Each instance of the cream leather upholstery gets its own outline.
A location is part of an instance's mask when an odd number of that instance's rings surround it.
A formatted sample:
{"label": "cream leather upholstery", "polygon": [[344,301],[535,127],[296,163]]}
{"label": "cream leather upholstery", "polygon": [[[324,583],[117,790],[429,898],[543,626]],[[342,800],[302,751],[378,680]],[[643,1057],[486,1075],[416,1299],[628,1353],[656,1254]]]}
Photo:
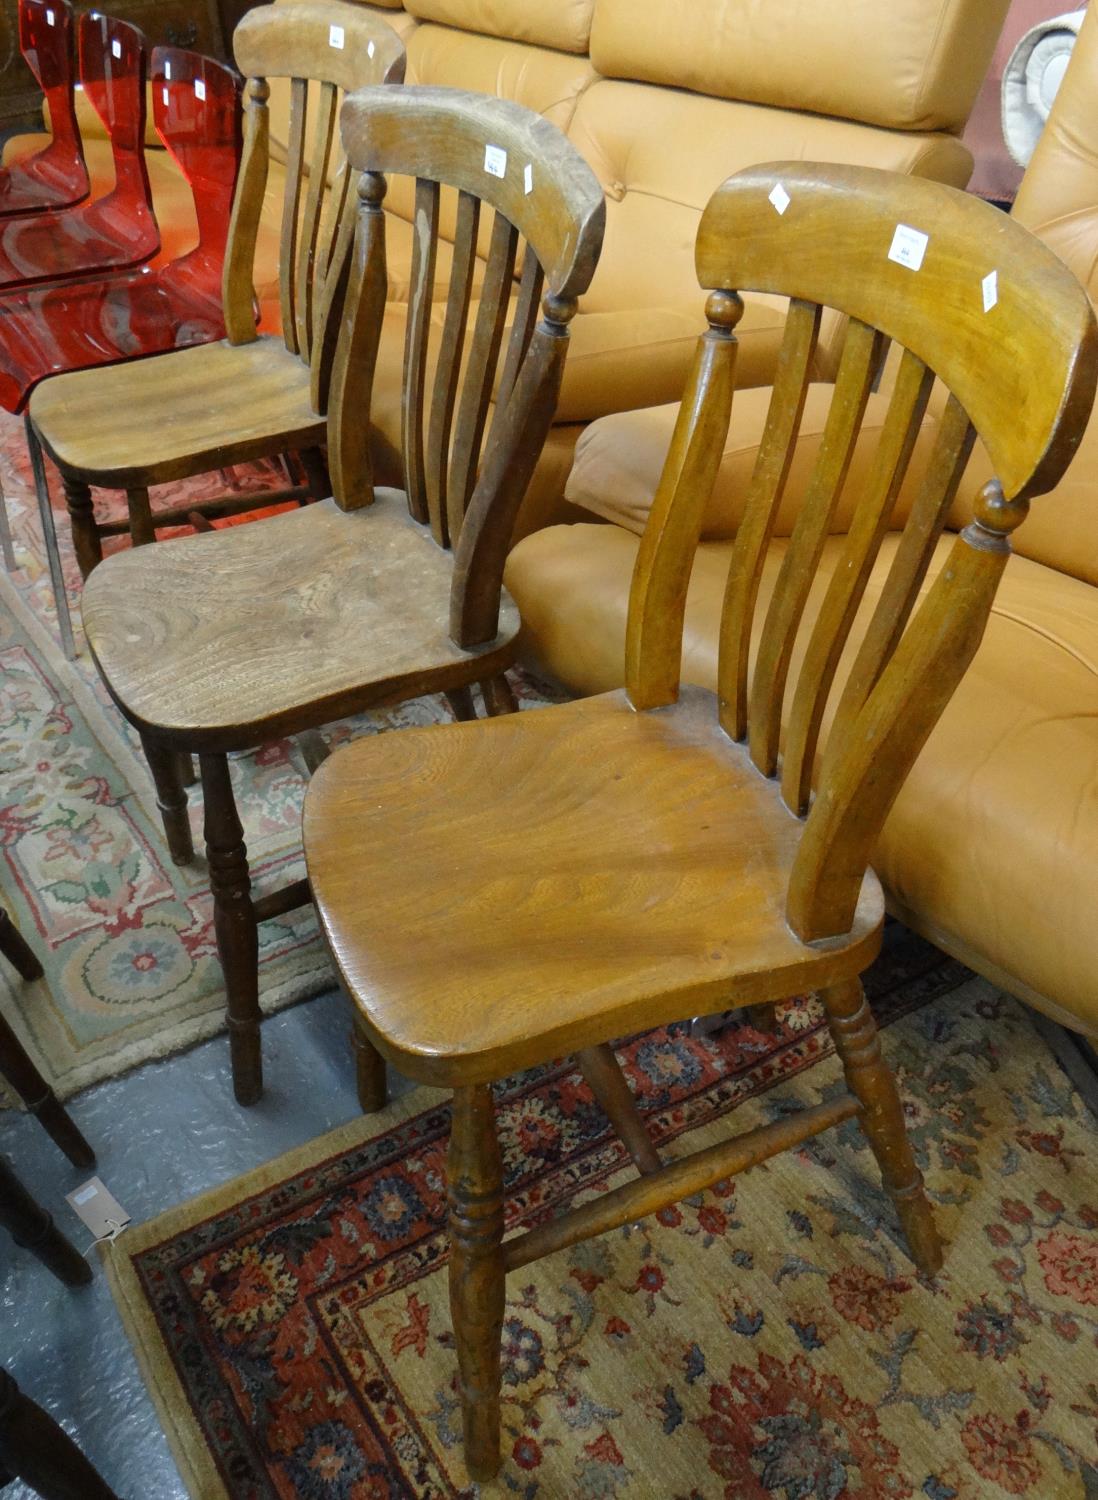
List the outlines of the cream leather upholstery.
{"label": "cream leather upholstery", "polygon": [[[1098,885],[1098,419],[1092,419],[1075,460],[1055,492],[1039,499],[1017,534],[984,643],[889,816],[875,864],[897,912],[981,972],[1064,1023],[1098,1038],[1098,995],[1091,936]],[[633,559],[668,446],[674,407],[610,415],[584,429],[567,489],[571,502],[611,524],[558,526],[524,539],[511,556],[506,581],[524,617],[527,650],[574,691],[592,693],[622,683],[624,624]],[[1013,214],[1056,249],[1098,299],[1098,134],[1092,105],[1098,90],[1098,16],[1088,11],[1071,64],[1018,196]],[[720,590],[770,392],[738,392],[723,463],[707,513],[689,604],[683,665],[686,679],[713,686]],[[829,387],[811,389],[790,489],[816,456]],[[976,449],[949,522],[963,525],[977,490],[991,475],[990,460]],[[848,494],[865,476],[886,396],[871,398],[869,422],[848,480]],[[793,517],[787,505],[779,519],[767,577],[771,581]],[[924,450],[934,436],[932,419],[919,439]],[[898,520],[911,496],[901,495]]]}

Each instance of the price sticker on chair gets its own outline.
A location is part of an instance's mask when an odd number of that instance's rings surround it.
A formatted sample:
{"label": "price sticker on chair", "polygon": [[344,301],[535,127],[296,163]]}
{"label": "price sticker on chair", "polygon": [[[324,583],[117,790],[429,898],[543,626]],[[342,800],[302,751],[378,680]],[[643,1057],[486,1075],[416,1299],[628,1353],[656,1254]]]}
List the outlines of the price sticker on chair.
{"label": "price sticker on chair", "polygon": [[921,268],[929,241],[928,235],[907,225],[899,224],[896,228],[891,247],[888,254],[889,259],[913,271],[917,271]]}
{"label": "price sticker on chair", "polygon": [[46,16],[47,25],[51,27],[55,27],[55,12],[51,9],[47,9]]}
{"label": "price sticker on chair", "polygon": [[525,195],[531,194],[533,190],[533,169],[532,164],[527,163],[525,167],[524,172],[524,191]]}
{"label": "price sticker on chair", "polygon": [[171,79],[171,61],[169,59],[164,61],[164,77],[167,81]]}
{"label": "price sticker on chair", "polygon": [[997,271],[993,270],[981,282],[984,313],[988,313],[997,305],[998,297]]}
{"label": "price sticker on chair", "polygon": [[367,56],[371,59],[374,57],[376,49],[374,41],[370,40],[367,46]]}
{"label": "price sticker on chair", "polygon": [[204,80],[197,77],[194,81],[194,94],[197,99],[204,102],[206,98],[206,86]]}
{"label": "price sticker on chair", "polygon": [[329,47],[340,51],[345,48],[345,28],[339,25],[331,24],[329,30]]}
{"label": "price sticker on chair", "polygon": [[485,149],[484,170],[488,174],[500,179],[505,178],[507,167],[507,152],[502,148],[487,143]]}
{"label": "price sticker on chair", "polygon": [[779,181],[768,196],[770,202],[779,215],[784,215],[791,201],[790,195]]}
{"label": "price sticker on chair", "polygon": [[118,59],[122,59],[122,45],[120,39],[113,39],[111,45],[111,52],[114,58]]}

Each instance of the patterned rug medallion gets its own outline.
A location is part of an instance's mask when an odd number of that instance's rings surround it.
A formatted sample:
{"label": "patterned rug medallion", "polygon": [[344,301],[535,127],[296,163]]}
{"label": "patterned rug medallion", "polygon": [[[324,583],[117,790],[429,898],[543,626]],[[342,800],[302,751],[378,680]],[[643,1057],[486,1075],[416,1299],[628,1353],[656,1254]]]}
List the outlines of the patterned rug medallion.
{"label": "patterned rug medallion", "polygon": [[[509,1279],[505,1332],[503,1472],[491,1486],[471,1485],[462,1462],[441,1218],[448,1116],[445,1097],[425,1090],[123,1236],[107,1255],[114,1291],[190,1491],[202,1500],[370,1500],[487,1495],[594,1500],[901,1500],[1092,1500],[1098,1493],[1098,1210],[1094,1173],[1098,1131],[1015,1002],[897,930],[870,987],[878,1015],[900,1018],[885,1037],[908,1101],[908,1120],[948,1244],[945,1272],[932,1284],[914,1275],[855,1123],[675,1209],[540,1262]],[[632,1042],[622,1059],[656,1136],[672,1156],[744,1128],[835,1091],[839,1073],[811,1005],[791,1007],[775,1040],[743,1026],[708,1041],[655,1032]],[[531,1223],[630,1174],[579,1076],[559,1065],[511,1080],[498,1094],[509,1191],[508,1227]]]}
{"label": "patterned rug medallion", "polygon": [[[223,1025],[223,986],[212,933],[212,907],[204,857],[182,870],[168,858],[152,788],[136,736],[108,699],[85,647],[74,664],[66,662],[60,650],[21,419],[0,412],[0,478],[13,531],[18,572],[0,575],[0,901],[44,962],[45,979],[28,987],[0,964],[0,1006],[18,1027],[41,1070],[62,1097],[155,1057],[170,1055],[214,1033]],[[291,741],[283,740],[230,763],[258,893],[301,875],[299,826],[306,771]],[[308,908],[260,925],[260,991],[265,1009],[276,1009],[331,987],[335,979]],[[349,735],[449,718],[442,699],[424,699],[326,730],[332,744]],[[79,643],[79,586],[63,499],[57,494],[58,531]],[[221,494],[227,479],[216,474],[171,487],[172,502]],[[227,477],[239,489],[261,491],[286,480],[257,464]],[[197,847],[201,851],[200,796],[190,798]],[[541,701],[539,691],[524,680],[516,683],[525,704]],[[96,492],[97,510],[118,506],[120,496]]]}

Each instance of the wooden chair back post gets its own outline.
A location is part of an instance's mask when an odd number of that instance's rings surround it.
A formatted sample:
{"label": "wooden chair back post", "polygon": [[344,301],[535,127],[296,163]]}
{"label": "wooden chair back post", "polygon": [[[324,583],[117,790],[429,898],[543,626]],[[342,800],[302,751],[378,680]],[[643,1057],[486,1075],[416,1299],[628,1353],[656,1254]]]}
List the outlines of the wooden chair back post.
{"label": "wooden chair back post", "polygon": [[[349,177],[335,125],[344,93],[368,83],[401,83],[405,67],[404,45],[393,30],[375,15],[332,0],[310,0],[301,4],[259,7],[249,12],[234,31],[233,46],[237,67],[247,80],[244,150],[231,223],[223,286],[228,341],[244,343],[256,338],[253,281],[255,247],[269,171],[268,78],[291,79],[291,107],[280,250],[280,293],[283,336],[288,349],[313,367],[313,405],[324,411],[328,367],[335,340],[327,337],[327,317],[338,310],[338,299],[325,291],[342,220],[349,215]],[[316,121],[310,121],[311,102],[315,105]]]}
{"label": "wooden chair back post", "polygon": [[[463,648],[481,644],[496,635],[503,567],[515,516],[554,414],[568,343],[568,325],[593,274],[601,246],[605,215],[602,191],[589,167],[555,126],[520,105],[459,90],[410,86],[397,91],[362,90],[344,102],[341,130],[350,167],[362,172],[361,211],[334,370],[329,418],[329,464],[336,501],[346,509],[370,503],[373,493],[367,420],[385,296],[384,173],[400,173],[416,178],[414,241],[402,395],[402,443],[409,512],[429,526],[438,544],[456,549],[450,620],[452,639]],[[432,377],[428,379],[434,281],[442,186],[459,193],[452,269]],[[475,316],[471,296],[481,206],[494,210],[493,229]],[[517,288],[514,276],[520,240],[527,247]]]}
{"label": "wooden chair back post", "polygon": [[[627,693],[638,710],[668,704],[677,697],[687,584],[730,417],[739,293],[750,289],[792,299],[772,398],[729,567],[719,644],[718,709],[722,725],[766,778],[780,776],[782,798],[805,825],[790,883],[787,916],[798,936],[810,942],[849,932],[869,859],[892,802],[978,646],[1010,548],[1009,533],[1024,517],[1030,499],[1056,485],[1083,433],[1098,379],[1098,338],[1090,302],[1074,277],[1046,247],[995,208],[940,184],[864,168],[778,163],[741,172],[720,187],[704,213],[697,242],[698,280],[710,291],[705,332],[634,571],[627,632]],[[802,496],[767,611],[757,609],[763,566],[785,492],[824,306],[846,313],[848,328],[819,454]],[[890,343],[903,352],[871,466],[813,625],[797,638],[842,492],[876,373]],[[935,377],[950,392],[881,593],[844,682],[837,684],[840,662],[911,461]],[[977,432],[998,471],[921,605],[915,606]],[[837,687],[837,704],[823,744],[827,705]],[[803,644],[799,672],[790,680],[798,645]]]}

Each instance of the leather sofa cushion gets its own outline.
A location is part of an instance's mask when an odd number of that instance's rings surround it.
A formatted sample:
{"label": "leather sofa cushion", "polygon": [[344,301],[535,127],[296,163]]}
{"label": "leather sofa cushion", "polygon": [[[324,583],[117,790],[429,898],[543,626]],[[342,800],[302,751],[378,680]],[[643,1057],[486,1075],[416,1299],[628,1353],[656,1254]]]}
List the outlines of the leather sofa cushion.
{"label": "leather sofa cushion", "polygon": [[[701,213],[715,189],[732,173],[766,158],[850,162],[937,178],[963,188],[971,168],[971,156],[951,135],[887,131],[850,122],[707,98],[681,90],[601,79],[582,92],[567,134],[603,183],[607,201],[607,224],[602,256],[591,287],[582,304],[582,315],[627,313],[643,327],[645,309],[661,309],[648,342],[631,332],[612,379],[627,379],[631,390],[648,391],[643,404],[677,398],[693,349],[694,334],[703,324],[704,295],[698,290],[693,251]],[[741,324],[740,385],[757,384],[771,380],[785,307],[781,299],[750,297],[751,310]],[[601,393],[587,386],[588,399],[567,406],[568,420],[590,419],[624,404],[605,384]],[[840,319],[832,317],[824,330],[816,373],[825,378],[833,372]],[[667,341],[668,314],[685,330],[682,340],[671,347]],[[663,378],[667,369],[674,369],[674,383]]]}
{"label": "leather sofa cushion", "polygon": [[668,0],[598,0],[591,35],[591,60],[602,75],[678,85],[718,96],[823,113],[901,129],[961,130],[987,70],[1010,0],[889,0],[844,0],[836,5],[807,0],[711,0],[705,4]]}
{"label": "leather sofa cushion", "polygon": [[[1009,562],[978,657],[929,740],[887,822],[874,864],[888,891],[901,906],[917,912],[920,927],[953,951],[992,955],[1004,982],[1054,1015],[1098,1034],[1098,988],[1094,984],[1091,934],[1098,873],[1098,590],[1019,556]],[[527,537],[510,556],[505,583],[523,615],[526,653],[576,693],[594,693],[621,686],[628,593],[638,540],[616,525],[556,526]],[[688,600],[683,660],[683,679],[713,688],[718,621],[731,543],[710,541],[699,549]],[[841,538],[827,542],[820,579],[805,615],[812,619],[826,578],[839,560]],[[785,542],[774,543],[764,572],[763,597],[770,597]],[[887,536],[869,595],[871,604],[899,538]],[[954,539],[941,542],[930,575],[939,569]]]}
{"label": "leather sofa cushion", "polygon": [[[589,425],[581,436],[566,491],[567,499],[577,507],[639,534],[643,531],[664,464],[678,412],[677,401],[649,409],[617,412]],[[721,464],[703,520],[703,539],[731,538],[738,529],[771,398],[770,387],[737,391]],[[774,536],[789,536],[795,521],[799,502],[820,449],[834,386],[817,383],[809,387],[792,467],[775,524]],[[853,505],[870,474],[880,433],[887,415],[890,399],[884,391],[870,397],[846,484],[831,527],[837,533],[847,530]],[[929,420],[921,433],[893,515],[897,525],[906,518],[933,443],[935,426]]]}
{"label": "leather sofa cushion", "polygon": [[587,53],[594,0],[405,0],[406,9],[419,20],[440,23],[446,26],[575,53]]}

